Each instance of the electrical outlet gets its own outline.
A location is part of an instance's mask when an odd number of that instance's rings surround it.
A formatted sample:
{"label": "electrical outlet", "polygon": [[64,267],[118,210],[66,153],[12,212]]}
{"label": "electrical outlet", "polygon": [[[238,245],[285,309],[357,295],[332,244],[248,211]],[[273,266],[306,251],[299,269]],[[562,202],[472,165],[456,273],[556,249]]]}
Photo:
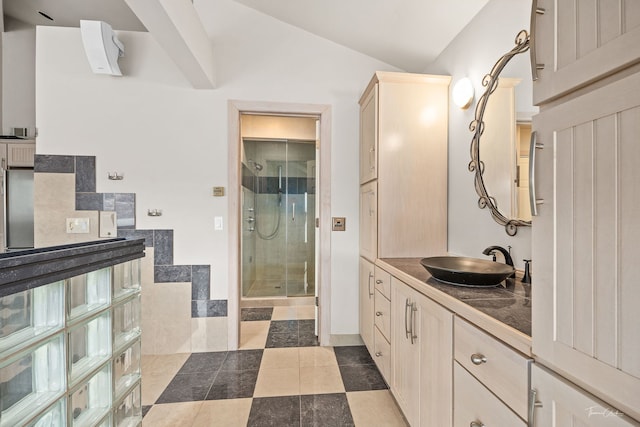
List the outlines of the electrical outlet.
{"label": "electrical outlet", "polygon": [[70,234],[84,234],[89,233],[90,222],[89,218],[66,218],[66,232]]}

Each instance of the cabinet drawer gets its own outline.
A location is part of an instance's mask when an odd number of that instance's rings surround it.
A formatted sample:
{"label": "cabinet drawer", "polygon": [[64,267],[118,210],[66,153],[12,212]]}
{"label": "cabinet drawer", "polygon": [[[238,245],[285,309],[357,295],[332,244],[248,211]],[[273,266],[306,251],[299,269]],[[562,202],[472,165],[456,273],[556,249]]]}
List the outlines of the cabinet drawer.
{"label": "cabinet drawer", "polygon": [[390,335],[391,327],[391,302],[376,289],[375,296],[375,319],[374,321],[375,325],[385,337],[389,342],[391,337]]}
{"label": "cabinet drawer", "polygon": [[389,375],[391,371],[391,363],[390,359],[391,351],[391,344],[387,341],[378,328],[374,328],[375,331],[374,336],[375,336],[374,341],[374,359],[377,366],[384,378],[387,383],[390,384],[390,380]]}
{"label": "cabinet drawer", "polygon": [[388,300],[391,300],[391,275],[385,271],[380,268],[376,266],[375,269],[375,288],[381,292]]}
{"label": "cabinet drawer", "polygon": [[456,316],[454,326],[454,354],[456,360],[519,415],[525,419],[527,418],[528,381],[530,360],[469,323]]}
{"label": "cabinet drawer", "polygon": [[526,427],[525,422],[521,419],[485,387],[471,375],[458,363],[454,363],[454,427],[469,427],[473,421],[482,426],[495,426]]}

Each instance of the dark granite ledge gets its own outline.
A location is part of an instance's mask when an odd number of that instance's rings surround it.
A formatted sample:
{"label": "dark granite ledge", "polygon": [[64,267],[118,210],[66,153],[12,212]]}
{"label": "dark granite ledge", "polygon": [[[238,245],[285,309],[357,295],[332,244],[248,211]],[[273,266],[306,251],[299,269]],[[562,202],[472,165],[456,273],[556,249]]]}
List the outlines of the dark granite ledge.
{"label": "dark granite ledge", "polygon": [[381,260],[422,282],[426,285],[454,298],[495,319],[531,337],[531,285],[523,284],[518,280],[511,279],[496,287],[485,288],[465,287],[442,283],[434,279],[430,274],[420,263],[420,258],[400,258],[395,259],[387,258]]}
{"label": "dark granite ledge", "polygon": [[20,251],[0,254],[0,296],[4,296],[29,289],[130,260],[144,257],[144,239],[129,240],[123,239],[106,240]]}

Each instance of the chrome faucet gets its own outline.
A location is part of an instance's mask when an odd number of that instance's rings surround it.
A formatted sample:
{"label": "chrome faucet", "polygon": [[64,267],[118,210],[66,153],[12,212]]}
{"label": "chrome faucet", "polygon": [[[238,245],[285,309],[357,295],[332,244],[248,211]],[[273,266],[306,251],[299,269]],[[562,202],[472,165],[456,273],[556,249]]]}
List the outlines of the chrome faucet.
{"label": "chrome faucet", "polygon": [[[495,254],[497,250],[499,252],[503,255],[506,264],[510,266],[514,267],[514,265],[510,252],[511,247],[509,245],[509,250],[505,249],[500,246],[495,245],[486,248],[483,252],[484,255],[493,255],[493,259],[495,262],[496,258]],[[514,273],[508,277],[512,278],[515,277],[515,270]]]}

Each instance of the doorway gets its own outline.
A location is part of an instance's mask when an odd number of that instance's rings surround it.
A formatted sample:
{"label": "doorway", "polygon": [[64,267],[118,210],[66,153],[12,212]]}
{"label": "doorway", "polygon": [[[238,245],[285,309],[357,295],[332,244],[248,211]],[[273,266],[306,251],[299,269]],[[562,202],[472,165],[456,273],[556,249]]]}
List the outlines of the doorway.
{"label": "doorway", "polygon": [[[316,306],[316,323],[320,345],[328,345],[330,336],[330,120],[329,106],[302,104],[283,104],[229,101],[229,263],[230,267],[228,308],[229,350],[237,349],[239,342],[240,310],[242,306],[289,305],[312,304]],[[313,123],[311,136],[303,131],[309,128],[309,122]],[[281,125],[285,122],[294,125],[287,130]]]}
{"label": "doorway", "polygon": [[[244,302],[254,298],[270,298],[315,296],[316,270],[315,262],[316,244],[315,232],[316,206],[316,147],[315,134],[316,118],[288,118],[290,123],[307,122],[313,136],[312,140],[302,140],[244,137],[241,130],[242,145],[242,175],[241,194],[242,198],[241,281],[241,296]],[[283,121],[281,117],[244,117],[240,118],[242,130],[245,119],[263,118],[266,124]]]}

